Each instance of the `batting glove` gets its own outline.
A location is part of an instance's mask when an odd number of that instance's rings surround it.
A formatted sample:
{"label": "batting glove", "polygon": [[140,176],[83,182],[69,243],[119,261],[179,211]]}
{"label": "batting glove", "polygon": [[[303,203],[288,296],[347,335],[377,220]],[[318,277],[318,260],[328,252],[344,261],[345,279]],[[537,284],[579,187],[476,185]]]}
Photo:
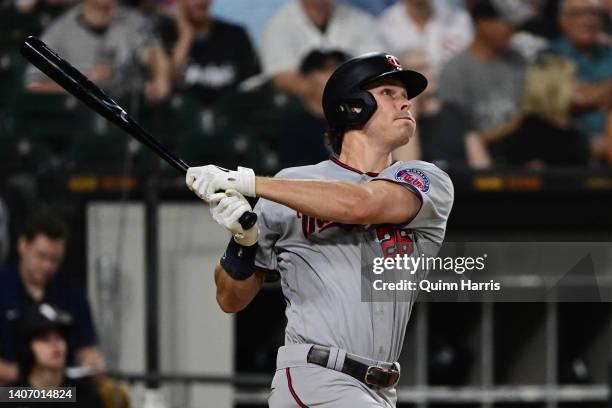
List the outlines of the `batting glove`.
{"label": "batting glove", "polygon": [[241,193],[231,189],[223,193],[219,193],[213,194],[210,198],[210,211],[213,218],[216,222],[231,232],[235,240],[239,245],[246,246],[252,246],[258,241],[258,230],[256,225],[245,231],[238,220],[246,211],[252,211],[251,206]]}
{"label": "batting glove", "polygon": [[186,177],[186,183],[189,189],[193,191],[197,196],[207,202],[210,202],[212,195],[219,191],[235,190],[244,196],[255,197],[255,175],[253,170],[249,168],[240,167],[235,171],[228,170],[214,165],[209,165],[198,167],[190,167],[187,172]]}

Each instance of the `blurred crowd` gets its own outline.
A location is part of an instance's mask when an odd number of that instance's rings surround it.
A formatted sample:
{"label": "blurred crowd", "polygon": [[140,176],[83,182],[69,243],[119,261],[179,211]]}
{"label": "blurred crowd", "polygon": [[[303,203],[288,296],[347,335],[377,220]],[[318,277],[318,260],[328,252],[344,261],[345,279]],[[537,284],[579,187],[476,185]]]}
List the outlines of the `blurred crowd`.
{"label": "blurred crowd", "polygon": [[[16,244],[16,258],[0,264],[0,386],[29,387],[44,389],[51,387],[75,387],[78,394],[74,407],[93,408],[126,408],[130,406],[129,399],[125,386],[106,376],[106,363],[101,350],[90,307],[83,284],[73,275],[61,269],[67,247],[69,232],[68,226],[48,208],[44,207],[31,213],[20,228]],[[2,405],[24,408],[37,407],[37,402],[15,402]]]}
{"label": "blurred crowd", "polygon": [[[213,13],[213,0],[2,0],[0,11],[2,21],[38,16],[32,32],[19,31],[4,37],[2,46],[8,49],[9,38],[20,39],[38,29],[42,40],[126,107],[127,112],[139,112],[145,126],[188,161],[201,163],[218,158],[217,163],[243,164],[272,172],[282,167],[307,164],[326,159],[331,151],[324,137],[326,127],[320,103],[324,84],[335,67],[346,59],[369,51],[385,51],[398,56],[404,67],[418,70],[427,76],[430,86],[412,105],[419,129],[413,142],[395,152],[395,159],[424,159],[445,167],[527,166],[534,169],[555,166],[603,167],[612,164],[612,0],[292,0],[259,2],[249,7],[265,9],[268,15],[254,39],[250,16],[259,21],[262,14],[243,8],[236,0],[223,0],[225,10],[236,4],[232,21]],[[37,95],[55,110],[59,108],[52,95],[63,90],[30,65],[20,71],[27,111]],[[6,120],[5,133],[18,133],[19,111],[14,121]],[[77,143],[82,153],[96,138]],[[33,150],[17,140],[15,146],[20,152]],[[71,150],[69,141],[54,150]],[[26,111],[27,122],[38,116]],[[6,106],[18,105],[17,99],[7,101]],[[114,138],[100,140],[107,147]],[[0,70],[8,66],[0,57]]]}

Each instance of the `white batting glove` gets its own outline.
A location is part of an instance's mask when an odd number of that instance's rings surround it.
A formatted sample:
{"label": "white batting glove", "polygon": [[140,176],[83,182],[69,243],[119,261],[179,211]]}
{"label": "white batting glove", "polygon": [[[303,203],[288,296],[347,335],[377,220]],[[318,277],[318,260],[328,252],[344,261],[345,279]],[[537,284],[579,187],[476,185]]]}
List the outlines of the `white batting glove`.
{"label": "white batting glove", "polygon": [[186,183],[189,189],[193,191],[197,196],[207,202],[210,202],[211,196],[219,191],[235,190],[243,195],[251,197],[255,197],[255,175],[253,170],[249,168],[240,167],[235,171],[228,170],[214,165],[208,165],[199,167],[190,167],[187,172],[186,177]]}
{"label": "white batting glove", "polygon": [[236,242],[243,246],[252,246],[258,241],[258,230],[256,225],[245,231],[237,220],[247,211],[252,211],[251,206],[241,193],[231,189],[223,193],[217,193],[210,196],[210,211],[213,218],[216,222],[231,232]]}

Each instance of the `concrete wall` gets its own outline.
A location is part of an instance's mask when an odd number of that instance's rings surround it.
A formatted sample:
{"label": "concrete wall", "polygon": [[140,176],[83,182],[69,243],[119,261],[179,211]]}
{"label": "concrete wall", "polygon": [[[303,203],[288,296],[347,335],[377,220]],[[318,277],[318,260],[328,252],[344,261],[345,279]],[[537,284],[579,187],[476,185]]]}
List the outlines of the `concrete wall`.
{"label": "concrete wall", "polygon": [[[216,306],[213,267],[225,247],[228,236],[210,217],[207,206],[195,204],[162,204],[159,209],[160,339],[160,363],[162,371],[201,374],[229,374],[233,373],[234,327],[233,317],[225,314]],[[144,207],[140,204],[129,204],[122,208],[120,204],[94,203],[88,206],[88,263],[89,293],[96,322],[102,333],[102,339],[111,356],[113,347],[118,350],[115,369],[140,372],[144,372],[145,361],[144,292],[145,287],[144,240]],[[194,386],[186,397],[192,406],[232,407],[233,398],[231,386]],[[170,392],[170,399],[185,399],[184,390],[179,388]]]}

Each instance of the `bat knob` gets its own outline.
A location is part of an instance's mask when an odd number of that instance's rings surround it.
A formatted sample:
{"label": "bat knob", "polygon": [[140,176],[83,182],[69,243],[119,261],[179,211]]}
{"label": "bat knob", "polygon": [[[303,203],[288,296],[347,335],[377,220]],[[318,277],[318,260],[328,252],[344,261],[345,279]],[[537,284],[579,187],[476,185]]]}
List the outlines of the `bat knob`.
{"label": "bat knob", "polygon": [[248,211],[244,213],[243,213],[239,219],[240,220],[238,220],[243,229],[245,230],[249,229],[253,227],[257,221],[257,214],[253,212]]}

